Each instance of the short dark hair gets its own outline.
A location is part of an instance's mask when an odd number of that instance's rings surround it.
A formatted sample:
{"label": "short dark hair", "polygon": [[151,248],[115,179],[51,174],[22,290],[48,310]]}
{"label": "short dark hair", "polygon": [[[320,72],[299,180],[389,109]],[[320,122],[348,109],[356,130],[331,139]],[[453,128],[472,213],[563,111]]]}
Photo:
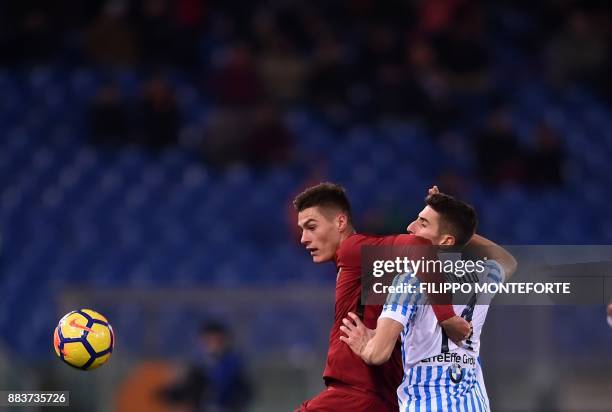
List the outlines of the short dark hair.
{"label": "short dark hair", "polygon": [[337,209],[346,214],[349,222],[351,222],[351,207],[345,190],[342,186],[329,182],[325,182],[308,188],[301,193],[294,199],[293,203],[296,211],[299,212],[311,207],[320,207]]}
{"label": "short dark hair", "polygon": [[463,246],[468,242],[476,231],[477,223],[477,215],[475,209],[470,205],[447,194],[438,193],[429,195],[425,199],[425,203],[440,215],[440,231],[451,234],[455,237],[457,246]]}

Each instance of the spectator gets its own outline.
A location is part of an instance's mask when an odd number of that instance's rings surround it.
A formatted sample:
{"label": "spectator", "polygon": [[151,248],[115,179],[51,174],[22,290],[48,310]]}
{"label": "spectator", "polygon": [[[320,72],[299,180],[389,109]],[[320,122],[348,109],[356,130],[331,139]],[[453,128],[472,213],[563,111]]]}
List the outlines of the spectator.
{"label": "spectator", "polygon": [[436,134],[440,134],[452,128],[457,122],[460,116],[458,111],[451,99],[451,92],[448,80],[444,73],[438,66],[434,51],[428,42],[420,38],[416,38],[411,41],[406,53],[407,64],[411,69],[414,78],[412,103],[415,112],[421,113],[427,126]]}
{"label": "spectator", "polygon": [[106,84],[99,88],[90,110],[90,127],[92,138],[96,143],[123,144],[127,142],[130,136],[129,135],[128,113],[119,90],[115,84]]}
{"label": "spectator", "polygon": [[536,147],[529,157],[529,178],[528,183],[538,187],[543,186],[559,186],[562,182],[563,153],[560,138],[552,128],[546,124],[541,124],[538,128],[536,134]]}
{"label": "spectator", "polygon": [[421,2],[418,10],[419,18],[419,31],[428,36],[433,36],[442,33],[448,32],[453,25],[457,10],[459,8],[465,3],[465,0],[430,0]]}
{"label": "spectator", "polygon": [[175,5],[174,19],[176,23],[176,40],[175,44],[177,57],[177,62],[184,67],[189,68],[197,68],[200,62],[200,52],[199,50],[203,25],[206,17],[207,9],[207,4],[199,0],[178,0],[173,2]]}
{"label": "spectator", "polygon": [[478,133],[474,149],[477,157],[480,177],[483,181],[494,185],[498,185],[504,183],[521,183],[526,176],[525,163],[525,157],[511,128],[509,113],[506,107],[500,106],[491,113],[484,128]]}
{"label": "spectator", "polygon": [[264,103],[254,109],[251,115],[251,119],[246,152],[248,156],[249,163],[258,167],[265,167],[272,164],[278,164],[287,162],[290,158],[293,145],[293,138],[283,121],[280,113],[272,104]]}
{"label": "spectator", "polygon": [[191,411],[198,412],[243,412],[251,401],[252,396],[251,385],[246,376],[242,359],[232,347],[230,333],[225,325],[215,322],[203,324],[199,332],[198,341],[198,358],[188,368],[183,377],[174,384],[162,390],[161,395],[168,403],[188,406]]}
{"label": "spectator", "polygon": [[262,103],[252,109],[231,108],[227,107],[216,111],[209,117],[209,123],[203,144],[203,153],[206,160],[217,167],[225,167],[235,163],[247,163],[253,166],[265,168],[270,165],[287,162],[291,158],[293,145],[293,137],[284,123],[280,112],[271,103]]}
{"label": "spectator", "polygon": [[175,55],[175,46],[177,42],[177,33],[171,22],[169,12],[169,6],[166,0],[148,0],[140,3],[137,13],[136,24],[140,49],[141,49],[142,63],[156,66],[173,63]]}
{"label": "spectator", "polygon": [[87,48],[89,56],[94,63],[113,66],[123,66],[132,65],[136,62],[137,56],[137,52],[135,36],[127,21],[127,10],[124,2],[120,0],[110,0],[105,5],[102,12],[95,20],[89,28],[87,34]]}
{"label": "spectator", "polygon": [[278,33],[274,33],[272,38],[269,41],[259,59],[259,73],[268,98],[278,103],[291,103],[298,102],[303,98],[305,78],[307,74],[307,68],[304,59],[296,52],[292,43]]}
{"label": "spectator", "polygon": [[483,18],[478,6],[470,6],[466,6],[457,11],[458,15],[455,23],[449,32],[436,36],[433,43],[438,55],[440,65],[448,72],[451,82],[455,88],[467,91],[476,91],[483,90],[487,81],[487,70],[489,63],[489,58],[484,39]]}
{"label": "spectator", "polygon": [[212,76],[211,89],[219,104],[233,106],[242,106],[251,105],[257,102],[261,95],[261,89],[253,54],[246,44],[237,44],[226,49],[217,57]]}
{"label": "spectator", "polygon": [[603,34],[592,16],[582,10],[575,10],[568,17],[565,30],[560,31],[553,39],[548,47],[547,60],[549,72],[554,81],[560,84],[577,81],[588,81],[596,84],[596,77],[600,75],[608,56],[608,45],[604,40]]}
{"label": "spectator", "polygon": [[312,69],[308,80],[309,102],[324,113],[328,120],[336,124],[341,124],[348,120],[348,95],[353,78],[350,65],[347,60],[346,51],[341,43],[329,34],[323,38],[316,46],[314,53]]}
{"label": "spectator", "polygon": [[39,64],[53,58],[58,48],[58,40],[56,34],[57,31],[52,25],[49,13],[37,8],[27,12],[21,21],[14,44],[18,47],[13,48],[18,61],[31,64]]}
{"label": "spectator", "polygon": [[140,110],[141,117],[138,132],[138,140],[142,143],[153,148],[160,148],[177,142],[180,125],[180,114],[177,105],[174,91],[162,77],[154,77],[146,83],[142,93],[142,100]]}
{"label": "spectator", "polygon": [[248,155],[246,143],[248,139],[248,128],[244,119],[248,119],[248,110],[237,107],[222,107],[215,110],[208,116],[206,129],[202,143],[202,152],[205,160],[212,165],[216,167],[225,167],[235,163],[245,162]]}

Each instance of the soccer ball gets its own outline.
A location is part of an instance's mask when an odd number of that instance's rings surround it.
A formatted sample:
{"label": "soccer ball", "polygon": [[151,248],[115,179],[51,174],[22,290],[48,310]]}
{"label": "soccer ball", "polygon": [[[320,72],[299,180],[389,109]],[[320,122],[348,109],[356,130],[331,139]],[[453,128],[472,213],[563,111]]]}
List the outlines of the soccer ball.
{"label": "soccer ball", "polygon": [[97,368],[108,361],[114,348],[114,334],[111,326],[104,316],[90,309],[81,309],[70,312],[61,318],[55,330],[53,342],[56,354],[66,363],[71,366],[83,370],[89,370]]}

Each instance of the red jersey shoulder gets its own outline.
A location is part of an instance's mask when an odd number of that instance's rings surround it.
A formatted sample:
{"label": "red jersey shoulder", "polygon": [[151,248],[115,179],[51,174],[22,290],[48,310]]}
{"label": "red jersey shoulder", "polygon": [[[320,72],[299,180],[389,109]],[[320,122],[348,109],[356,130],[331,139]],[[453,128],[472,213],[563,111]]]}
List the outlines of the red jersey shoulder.
{"label": "red jersey shoulder", "polygon": [[358,234],[353,234],[344,240],[341,244],[337,251],[336,256],[336,262],[338,265],[355,264],[360,262],[361,252],[361,247],[367,237],[366,235]]}
{"label": "red jersey shoulder", "polygon": [[394,240],[393,245],[431,245],[431,242],[427,239],[411,234],[407,233],[405,234],[396,235]]}
{"label": "red jersey shoulder", "polygon": [[430,241],[412,234],[404,234],[385,236],[380,236],[364,234],[354,234],[345,239],[341,244],[336,254],[336,265],[361,265],[361,246],[426,246],[431,245]]}
{"label": "red jersey shoulder", "polygon": [[393,244],[395,246],[403,251],[399,253],[404,253],[414,260],[425,259],[434,259],[437,257],[436,248],[429,240],[412,234],[401,234],[396,237]]}

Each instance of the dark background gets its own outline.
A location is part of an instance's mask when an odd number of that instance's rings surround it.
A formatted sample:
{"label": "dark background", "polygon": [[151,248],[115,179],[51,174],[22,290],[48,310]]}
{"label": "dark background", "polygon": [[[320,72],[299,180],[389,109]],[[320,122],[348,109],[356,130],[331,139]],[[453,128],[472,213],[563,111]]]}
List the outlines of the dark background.
{"label": "dark background", "polygon": [[[609,206],[612,178],[607,161],[612,153],[611,83],[612,9],[607,1],[469,1],[465,0],[243,1],[176,0],[110,1],[0,1],[0,389],[71,389],[74,410],[121,411],[121,395],[134,390],[129,377],[153,359],[162,359],[151,370],[172,372],[192,357],[200,322],[219,318],[233,329],[237,348],[244,354],[256,389],[252,411],[286,411],[319,390],[333,303],[334,265],[315,266],[300,246],[291,201],[305,186],[328,179],[347,187],[359,232],[401,233],[420,209],[427,188],[433,184],[476,205],[480,219],[479,232],[502,244],[607,244],[612,240],[612,217]],[[484,333],[482,359],[492,406],[499,411],[609,411],[612,331],[606,324],[603,300],[599,306],[493,307]],[[54,358],[50,337],[59,317],[78,306],[95,308],[109,318],[118,337],[112,362],[94,372],[73,371]]]}

